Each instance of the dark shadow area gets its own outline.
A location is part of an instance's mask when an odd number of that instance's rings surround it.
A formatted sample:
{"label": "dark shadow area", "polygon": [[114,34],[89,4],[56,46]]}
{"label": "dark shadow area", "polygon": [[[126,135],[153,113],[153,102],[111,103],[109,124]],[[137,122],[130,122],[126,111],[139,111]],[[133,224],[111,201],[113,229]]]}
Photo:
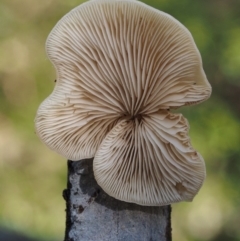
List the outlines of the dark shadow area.
{"label": "dark shadow area", "polygon": [[0,241],[41,241],[40,239],[29,237],[24,234],[21,233],[13,230],[7,229],[0,227]]}
{"label": "dark shadow area", "polygon": [[219,233],[216,237],[211,240],[214,241],[238,241],[237,237],[236,236],[232,236],[228,234],[223,230],[221,230],[223,231]]}

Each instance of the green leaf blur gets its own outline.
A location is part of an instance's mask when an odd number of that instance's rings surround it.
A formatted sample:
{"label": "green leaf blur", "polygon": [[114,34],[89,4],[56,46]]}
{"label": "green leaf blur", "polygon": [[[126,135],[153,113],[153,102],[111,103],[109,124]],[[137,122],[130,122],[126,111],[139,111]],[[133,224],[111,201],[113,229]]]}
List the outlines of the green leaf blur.
{"label": "green leaf blur", "polygon": [[[64,235],[65,221],[65,204],[61,194],[66,185],[66,160],[51,151],[44,145],[40,141],[34,133],[34,118],[37,109],[42,100],[50,94],[54,86],[55,72],[45,53],[45,40],[52,28],[61,17],[83,1],[47,0],[38,1],[30,0],[1,0],[0,7],[0,227],[17,230],[29,236],[44,240],[62,240]],[[144,0],[144,2],[172,15],[185,25],[191,32],[202,55],[205,72],[213,88],[212,97],[208,101],[196,106],[186,107],[179,110],[188,118],[191,127],[190,134],[193,146],[203,155],[207,168],[207,178],[203,187],[192,203],[173,204],[173,240],[182,241],[240,241],[240,127],[240,0],[234,0]]]}

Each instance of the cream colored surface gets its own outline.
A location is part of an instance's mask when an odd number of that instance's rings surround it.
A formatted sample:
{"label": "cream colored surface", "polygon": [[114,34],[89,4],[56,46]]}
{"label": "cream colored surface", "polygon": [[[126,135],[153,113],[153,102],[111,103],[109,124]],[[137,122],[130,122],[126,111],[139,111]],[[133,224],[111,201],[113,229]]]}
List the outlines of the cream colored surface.
{"label": "cream colored surface", "polygon": [[191,200],[195,196],[202,184],[205,176],[205,166],[202,157],[192,148],[188,136],[188,123],[180,114],[170,114],[169,109],[201,102],[208,98],[211,93],[211,87],[208,82],[202,68],[201,58],[190,33],[182,24],[167,14],[152,8],[138,1],[121,1],[99,0],[85,3],[76,8],[60,20],[48,37],[46,47],[48,55],[57,70],[57,81],[54,91],[40,106],[36,118],[36,129],[39,136],[49,147],[69,159],[74,160],[94,157],[94,170],[96,179],[101,187],[110,195],[118,199],[143,205],[160,205],[187,200]]}

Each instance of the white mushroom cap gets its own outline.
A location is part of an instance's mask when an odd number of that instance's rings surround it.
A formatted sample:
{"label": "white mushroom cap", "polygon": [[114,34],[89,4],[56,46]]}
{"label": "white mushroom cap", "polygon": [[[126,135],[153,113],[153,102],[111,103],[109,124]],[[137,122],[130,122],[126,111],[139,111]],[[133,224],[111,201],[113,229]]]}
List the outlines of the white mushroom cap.
{"label": "white mushroom cap", "polygon": [[57,81],[54,91],[39,107],[35,121],[37,133],[42,140],[52,149],[69,159],[74,160],[94,157],[94,174],[99,185],[110,195],[118,199],[143,205],[164,205],[185,200],[192,200],[200,188],[205,178],[205,166],[202,157],[191,146],[188,136],[188,123],[181,115],[169,113],[168,109],[199,103],[207,99],[211,93],[211,87],[203,71],[201,57],[192,37],[188,30],[174,18],[167,14],[134,0],[91,0],[74,9],[60,20],[50,34],[46,44],[47,53],[57,71]]}

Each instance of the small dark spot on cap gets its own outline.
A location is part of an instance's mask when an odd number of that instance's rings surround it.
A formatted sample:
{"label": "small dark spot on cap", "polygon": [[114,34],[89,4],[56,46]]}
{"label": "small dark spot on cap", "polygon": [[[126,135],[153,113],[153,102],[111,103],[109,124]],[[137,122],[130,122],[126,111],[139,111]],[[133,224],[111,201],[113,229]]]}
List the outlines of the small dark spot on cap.
{"label": "small dark spot on cap", "polygon": [[183,185],[181,182],[177,183],[176,182],[176,186],[175,184],[177,192],[181,195],[183,195],[186,191],[187,193],[187,188],[184,186]]}

